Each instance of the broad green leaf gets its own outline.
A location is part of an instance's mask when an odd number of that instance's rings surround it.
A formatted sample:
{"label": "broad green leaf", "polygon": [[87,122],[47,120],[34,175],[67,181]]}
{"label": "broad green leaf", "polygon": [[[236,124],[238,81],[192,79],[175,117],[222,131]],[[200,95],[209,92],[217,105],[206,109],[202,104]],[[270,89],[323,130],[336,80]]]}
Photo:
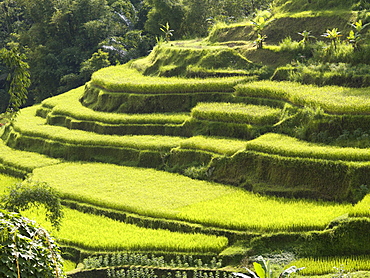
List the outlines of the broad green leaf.
{"label": "broad green leaf", "polygon": [[261,264],[254,262],[253,264],[256,274],[261,278],[266,278],[266,274],[264,269],[263,268]]}

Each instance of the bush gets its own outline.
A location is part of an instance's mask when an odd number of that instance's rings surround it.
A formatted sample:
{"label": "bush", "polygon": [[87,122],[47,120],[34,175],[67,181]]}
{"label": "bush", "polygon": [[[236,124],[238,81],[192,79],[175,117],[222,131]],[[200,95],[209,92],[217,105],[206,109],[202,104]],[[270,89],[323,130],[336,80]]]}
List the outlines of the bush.
{"label": "bush", "polygon": [[38,277],[42,278],[47,277],[64,277],[59,249],[53,239],[49,236],[48,232],[31,221],[18,214],[0,210],[0,240],[1,244],[0,263],[0,273],[2,277]]}

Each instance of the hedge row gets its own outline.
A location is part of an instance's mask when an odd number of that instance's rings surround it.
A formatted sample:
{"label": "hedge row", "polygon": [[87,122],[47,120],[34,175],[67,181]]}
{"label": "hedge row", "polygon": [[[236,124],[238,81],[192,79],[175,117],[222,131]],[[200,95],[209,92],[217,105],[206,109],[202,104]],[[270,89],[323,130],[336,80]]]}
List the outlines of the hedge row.
{"label": "hedge row", "polygon": [[52,113],[56,115],[61,115],[83,121],[91,121],[100,122],[106,124],[181,124],[190,117],[188,113],[174,114],[176,113],[160,114],[122,114],[99,112],[92,110],[83,106],[79,100],[84,92],[84,87],[80,87],[71,91],[44,100],[38,110],[47,109],[52,110]]}
{"label": "hedge row", "polygon": [[147,277],[170,278],[184,277],[191,278],[231,278],[235,277],[232,273],[224,270],[193,269],[177,268],[165,268],[145,267],[125,266],[127,267],[108,268],[80,271],[68,274],[68,277],[73,278],[92,278],[125,277]]}
{"label": "hedge row", "polygon": [[210,77],[216,77],[244,75],[253,75],[261,66],[252,63],[234,49],[226,46],[215,46],[203,45],[203,47],[199,47],[199,42],[196,46],[186,45],[182,42],[174,46],[167,44],[156,46],[147,57],[133,61],[130,65],[137,69],[145,75],[158,76],[163,76],[167,77],[172,76],[201,77],[205,78]]}

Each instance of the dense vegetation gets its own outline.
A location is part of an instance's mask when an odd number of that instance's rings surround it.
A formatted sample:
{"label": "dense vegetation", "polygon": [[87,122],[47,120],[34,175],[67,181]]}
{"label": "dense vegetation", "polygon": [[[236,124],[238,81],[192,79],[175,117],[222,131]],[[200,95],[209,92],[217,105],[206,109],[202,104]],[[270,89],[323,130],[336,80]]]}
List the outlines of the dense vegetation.
{"label": "dense vegetation", "polygon": [[[64,216],[58,231],[43,216],[51,215],[39,208],[23,211],[28,205],[18,208],[25,215],[46,227],[62,246],[63,256],[75,270],[67,275],[74,277],[234,277],[232,271],[244,271],[263,255],[274,265],[277,274],[291,266],[306,267],[295,276],[327,275],[336,271],[335,277],[367,277],[369,269],[370,190],[369,175],[369,60],[368,1],[279,0],[275,1],[239,0],[235,1],[151,0],[142,1],[84,0],[42,1],[0,0],[1,68],[0,78],[2,111],[13,112],[24,105],[26,89],[31,80],[29,106],[2,117],[0,129],[0,191],[3,201],[26,197],[31,204],[39,197],[62,202]],[[254,263],[254,271],[259,274],[265,263]],[[41,184],[51,192],[38,191]],[[17,265],[9,259],[10,268]]]}

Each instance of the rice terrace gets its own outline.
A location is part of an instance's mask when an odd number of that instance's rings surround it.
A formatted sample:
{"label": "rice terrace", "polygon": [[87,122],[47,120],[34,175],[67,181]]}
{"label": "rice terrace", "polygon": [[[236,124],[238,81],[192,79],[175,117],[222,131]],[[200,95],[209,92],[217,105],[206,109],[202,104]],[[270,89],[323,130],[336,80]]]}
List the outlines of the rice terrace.
{"label": "rice terrace", "polygon": [[[370,28],[369,2],[353,0],[275,0],[247,18],[236,22],[216,22],[208,29],[208,35],[201,38],[171,39],[169,26],[161,25],[166,37],[158,40],[148,55],[94,71],[86,83],[59,94],[53,92],[38,103],[23,107],[12,120],[0,116],[0,193],[4,196],[13,184],[47,184],[57,192],[61,200],[63,216],[58,230],[45,217],[47,213],[42,206],[20,212],[45,228],[60,246],[66,278],[119,277],[196,278],[267,277],[370,277]],[[279,276],[286,268],[292,271]],[[24,277],[20,274],[6,277]]]}

